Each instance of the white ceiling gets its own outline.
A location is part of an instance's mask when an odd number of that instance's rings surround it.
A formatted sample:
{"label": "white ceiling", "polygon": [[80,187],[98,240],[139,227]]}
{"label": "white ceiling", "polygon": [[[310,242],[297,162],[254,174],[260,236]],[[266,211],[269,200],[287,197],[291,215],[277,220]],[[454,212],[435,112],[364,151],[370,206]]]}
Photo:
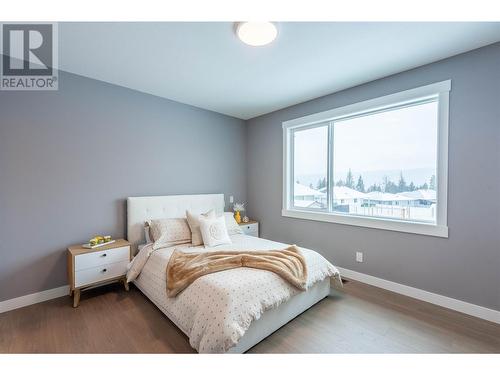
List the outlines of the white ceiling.
{"label": "white ceiling", "polygon": [[500,23],[278,23],[279,36],[272,44],[262,47],[251,47],[240,42],[235,35],[232,23],[60,23],[59,27],[60,69],[240,118],[247,119],[298,103],[432,62],[492,43],[500,41]]}

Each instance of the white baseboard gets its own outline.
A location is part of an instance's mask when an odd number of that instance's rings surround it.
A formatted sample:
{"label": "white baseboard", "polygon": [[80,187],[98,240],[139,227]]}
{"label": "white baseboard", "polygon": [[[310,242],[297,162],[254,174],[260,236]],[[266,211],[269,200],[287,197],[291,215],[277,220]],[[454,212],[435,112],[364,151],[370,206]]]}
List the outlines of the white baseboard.
{"label": "white baseboard", "polygon": [[69,286],[65,285],[57,288],[47,290],[3,301],[0,301],[0,313],[1,313],[19,308],[30,305],[45,301],[52,299],[61,297],[69,294]]}
{"label": "white baseboard", "polygon": [[495,310],[484,307],[448,297],[394,282],[340,267],[337,267],[342,276],[371,285],[397,293],[457,311],[469,315],[500,324],[500,311]]}

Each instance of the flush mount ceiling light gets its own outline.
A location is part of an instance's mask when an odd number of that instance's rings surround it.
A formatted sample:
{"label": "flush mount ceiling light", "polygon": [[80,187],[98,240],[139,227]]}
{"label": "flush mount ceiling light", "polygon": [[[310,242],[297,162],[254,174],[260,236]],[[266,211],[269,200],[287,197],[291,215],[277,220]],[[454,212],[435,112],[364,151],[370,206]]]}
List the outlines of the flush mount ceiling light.
{"label": "flush mount ceiling light", "polygon": [[276,37],[278,33],[277,27],[271,22],[241,22],[236,24],[236,33],[239,39],[246,44],[253,46],[263,46],[268,44],[272,42]]}

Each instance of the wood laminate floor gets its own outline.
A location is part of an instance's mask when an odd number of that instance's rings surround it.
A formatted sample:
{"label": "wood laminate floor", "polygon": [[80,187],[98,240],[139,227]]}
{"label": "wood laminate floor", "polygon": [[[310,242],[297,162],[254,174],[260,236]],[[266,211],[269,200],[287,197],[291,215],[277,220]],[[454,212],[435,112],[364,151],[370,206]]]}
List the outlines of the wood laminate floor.
{"label": "wood laminate floor", "polygon": [[[332,289],[330,296],[318,303],[251,349],[249,353],[471,353],[500,353],[500,325],[489,322],[354,281],[349,281],[341,291]],[[71,297],[64,297],[0,314],[0,352],[5,353],[193,353],[186,336],[157,309],[140,291],[133,287],[127,294],[120,285],[112,285],[83,293],[80,306],[75,309],[71,307]]]}

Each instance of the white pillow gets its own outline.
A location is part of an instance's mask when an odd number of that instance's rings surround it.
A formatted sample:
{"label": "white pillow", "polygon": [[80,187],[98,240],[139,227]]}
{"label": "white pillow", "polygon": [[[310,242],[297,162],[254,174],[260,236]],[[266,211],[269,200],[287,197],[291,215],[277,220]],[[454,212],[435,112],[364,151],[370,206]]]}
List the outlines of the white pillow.
{"label": "white pillow", "polygon": [[239,224],[238,224],[234,218],[234,214],[231,212],[224,212],[224,215],[226,227],[229,234],[230,235],[239,234],[243,234],[243,231]]}
{"label": "white pillow", "polygon": [[150,229],[150,234],[154,242],[153,249],[157,249],[163,247],[167,247],[191,242],[191,231],[185,218],[167,218],[161,219],[151,220]]}
{"label": "white pillow", "polygon": [[203,245],[203,240],[202,235],[200,229],[200,219],[206,218],[207,219],[214,219],[216,216],[213,208],[205,213],[199,214],[194,214],[187,210],[186,213],[187,221],[190,228],[192,237],[191,241],[194,247],[195,246]]}
{"label": "white pillow", "polygon": [[200,228],[203,240],[205,247],[212,247],[225,244],[230,244],[232,243],[227,230],[224,216],[219,217],[214,219],[208,219],[200,218]]}

